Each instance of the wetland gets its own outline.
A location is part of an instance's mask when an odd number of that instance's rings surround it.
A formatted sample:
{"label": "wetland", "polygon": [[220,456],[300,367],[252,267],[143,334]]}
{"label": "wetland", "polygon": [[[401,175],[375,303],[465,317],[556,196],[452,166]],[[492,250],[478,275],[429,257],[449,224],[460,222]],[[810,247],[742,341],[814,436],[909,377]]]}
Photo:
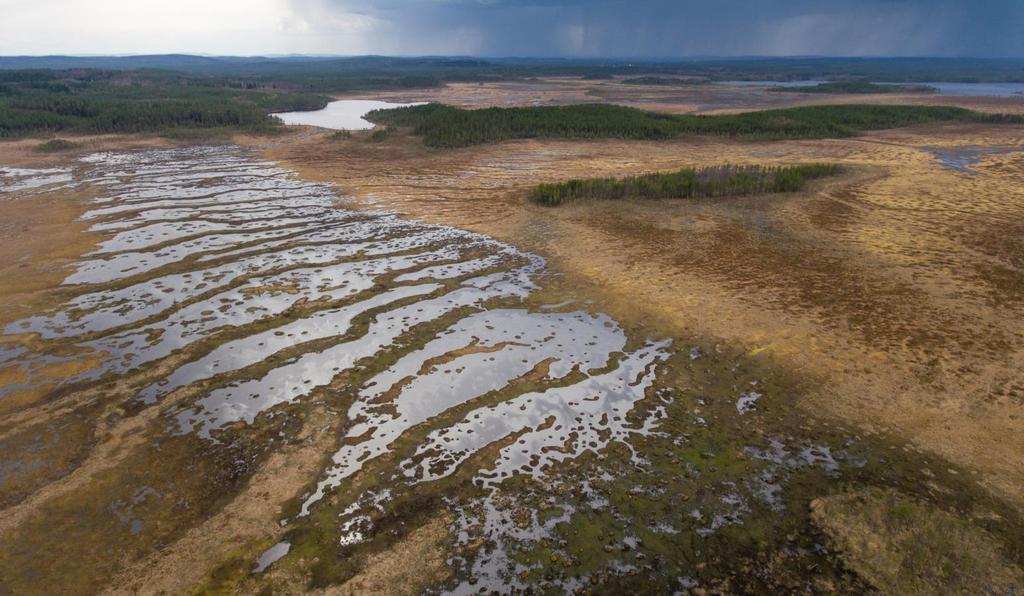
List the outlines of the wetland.
{"label": "wetland", "polygon": [[[217,144],[159,137],[69,137],[75,146],[57,153],[35,151],[41,140],[10,141],[0,149],[3,264],[0,318],[0,591],[70,593],[651,593],[926,593],[968,591],[1012,593],[1024,585],[1021,355],[1024,350],[1020,231],[1024,144],[1019,124],[943,109],[952,118],[903,118],[911,110],[850,135],[745,136],[507,135],[478,144],[430,144],[396,111],[393,132],[374,143],[356,124],[316,121],[268,136],[238,135]],[[829,175],[766,195],[767,186],[691,197],[572,201],[555,210],[531,203],[534,188],[593,178],[608,185],[688,172],[787,172]],[[376,93],[380,101],[481,107],[528,92],[565,100],[585,85],[596,98],[614,83],[557,79]],[[702,93],[710,106],[722,98],[718,85],[631,85],[625,106]],[[805,100],[753,93],[742,97],[748,110]],[[1013,105],[968,102],[962,107],[1011,114]],[[921,93],[889,100],[917,106]],[[870,102],[840,112],[865,114]]]}

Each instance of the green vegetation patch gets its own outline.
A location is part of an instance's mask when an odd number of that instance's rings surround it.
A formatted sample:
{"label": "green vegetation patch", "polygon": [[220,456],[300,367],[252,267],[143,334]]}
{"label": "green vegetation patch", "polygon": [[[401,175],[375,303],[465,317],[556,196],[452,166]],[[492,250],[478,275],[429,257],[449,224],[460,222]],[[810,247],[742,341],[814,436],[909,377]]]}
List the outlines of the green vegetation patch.
{"label": "green vegetation patch", "polygon": [[387,139],[395,132],[395,128],[391,126],[386,126],[388,127],[374,129],[367,139],[371,142],[381,142]]}
{"label": "green vegetation patch", "polygon": [[707,135],[772,139],[837,138],[853,136],[864,131],[940,122],[1024,123],[1024,115],[985,114],[957,107],[928,106],[825,105],[721,115],[669,115],[609,104],[499,108],[469,110],[435,104],[372,111],[365,117],[378,124],[411,128],[429,147],[452,148],[524,138],[611,138],[656,140],[688,135]]}
{"label": "green vegetation patch", "polygon": [[869,489],[861,491],[822,498],[812,502],[812,518],[839,551],[847,565],[882,593],[899,594],[938,594],[969,593],[1012,594],[1024,591],[1024,571],[1006,556],[998,539],[972,521],[970,516],[956,515],[891,490]]}
{"label": "green vegetation patch", "polygon": [[939,91],[933,87],[922,85],[886,84],[856,81],[848,81],[846,82],[834,82],[822,83],[811,86],[792,86],[788,87],[782,86],[774,87],[770,90],[777,92],[835,94],[876,94],[899,93],[935,93]]}
{"label": "green vegetation patch", "polygon": [[82,145],[63,139],[54,139],[37,145],[34,150],[43,153],[52,153],[73,150],[78,148]]}
{"label": "green vegetation patch", "polygon": [[673,172],[648,174],[623,178],[611,178],[575,179],[560,183],[539,185],[531,193],[531,199],[538,204],[553,206],[580,199],[609,199],[613,200],[632,199],[695,198],[747,195],[767,193],[796,192],[802,189],[808,181],[836,174],[840,170],[839,166],[831,164],[808,164],[804,165],[777,167],[773,166],[719,166],[700,168],[687,168]]}

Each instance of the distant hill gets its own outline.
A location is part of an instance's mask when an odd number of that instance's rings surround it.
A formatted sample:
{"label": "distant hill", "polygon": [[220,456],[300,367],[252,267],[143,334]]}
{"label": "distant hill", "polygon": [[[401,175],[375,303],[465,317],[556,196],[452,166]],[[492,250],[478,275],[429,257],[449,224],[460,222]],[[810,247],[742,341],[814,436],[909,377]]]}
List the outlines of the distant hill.
{"label": "distant hill", "polygon": [[1024,82],[1024,59],[928,58],[839,58],[817,57],[689,59],[539,58],[480,58],[461,56],[394,57],[369,55],[348,57],[299,55],[238,57],[165,54],[134,56],[0,56],[0,70],[50,69],[143,70],[175,71],[191,74],[243,77],[318,76],[329,77],[354,73],[370,76],[416,75],[455,81],[503,80],[538,76],[583,76],[596,80],[614,75],[621,76],[684,77],[713,80],[795,81],[800,80],[863,81],[898,83],[943,82]]}
{"label": "distant hill", "polygon": [[174,70],[211,67],[219,64],[238,63],[248,59],[217,58],[189,55],[168,54],[164,55],[129,56],[118,57],[112,56],[64,56],[60,55],[48,56],[20,56],[0,57],[0,69],[69,69],[84,68],[126,70],[145,68],[154,68]]}
{"label": "distant hill", "polygon": [[479,68],[493,66],[489,61],[459,57],[440,57],[400,58],[381,56],[337,57],[299,56],[252,57],[204,56],[181,54],[122,56],[0,56],[0,69],[10,70],[21,69],[91,69],[116,70],[158,69],[188,72],[247,72],[272,71],[283,67],[350,70],[389,69],[400,68],[422,70],[428,69]]}

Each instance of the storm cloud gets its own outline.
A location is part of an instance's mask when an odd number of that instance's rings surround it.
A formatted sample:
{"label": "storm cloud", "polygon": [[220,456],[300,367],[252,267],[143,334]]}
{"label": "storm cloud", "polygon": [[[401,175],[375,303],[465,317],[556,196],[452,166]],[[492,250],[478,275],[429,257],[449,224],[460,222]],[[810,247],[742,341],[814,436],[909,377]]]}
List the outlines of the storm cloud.
{"label": "storm cloud", "polygon": [[1024,3],[1019,0],[531,0],[384,0],[324,0],[327,6],[371,16],[386,25],[400,53],[457,52],[482,55],[662,57],[748,55],[958,55],[991,56],[1024,54]]}
{"label": "storm cloud", "polygon": [[773,55],[914,56],[1024,56],[1024,0],[405,0],[221,0],[217,1],[113,0],[0,0],[0,53],[116,52],[131,53],[176,51],[233,54],[297,53],[426,55],[447,54],[488,56],[659,57]]}

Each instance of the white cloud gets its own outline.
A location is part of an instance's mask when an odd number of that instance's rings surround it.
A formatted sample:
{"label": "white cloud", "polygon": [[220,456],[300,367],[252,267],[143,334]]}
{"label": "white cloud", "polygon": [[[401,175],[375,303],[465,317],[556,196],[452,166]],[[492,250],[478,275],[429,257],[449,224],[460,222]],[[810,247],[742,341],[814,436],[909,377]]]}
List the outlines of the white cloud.
{"label": "white cloud", "polygon": [[985,0],[986,10],[978,10],[975,0],[641,0],[0,0],[0,54],[91,53],[154,53],[177,52],[224,54],[427,54],[633,56],[838,54],[843,55],[917,55],[936,54],[1018,55],[1024,52],[1024,0]]}
{"label": "white cloud", "polygon": [[225,54],[262,54],[296,52],[321,52],[356,53],[366,49],[365,36],[375,29],[376,21],[368,15],[348,14],[317,2],[281,0],[0,0],[0,54],[104,53],[148,53],[181,52]]}

